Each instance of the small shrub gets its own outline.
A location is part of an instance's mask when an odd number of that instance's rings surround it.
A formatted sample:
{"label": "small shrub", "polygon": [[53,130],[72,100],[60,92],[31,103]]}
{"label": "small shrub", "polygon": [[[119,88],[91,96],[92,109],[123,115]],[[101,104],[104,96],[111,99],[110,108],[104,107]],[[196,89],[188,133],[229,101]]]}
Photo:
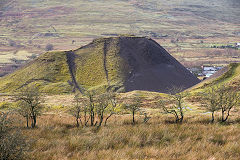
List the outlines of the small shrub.
{"label": "small shrub", "polygon": [[50,51],[53,50],[54,46],[51,44],[47,44],[45,48],[46,51]]}
{"label": "small shrub", "polygon": [[9,40],[9,45],[12,47],[16,46],[16,42],[12,40]]}

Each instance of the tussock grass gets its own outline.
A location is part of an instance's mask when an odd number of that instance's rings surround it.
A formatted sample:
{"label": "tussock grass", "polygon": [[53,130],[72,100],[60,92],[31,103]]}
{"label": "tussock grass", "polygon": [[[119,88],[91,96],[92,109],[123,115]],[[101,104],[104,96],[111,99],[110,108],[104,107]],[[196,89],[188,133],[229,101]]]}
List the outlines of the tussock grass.
{"label": "tussock grass", "polygon": [[240,124],[238,123],[227,124],[215,123],[214,124],[206,123],[209,117],[199,117],[201,116],[187,118],[187,122],[181,124],[167,123],[170,119],[162,115],[152,117],[148,123],[144,124],[140,116],[138,116],[136,125],[130,125],[130,115],[116,115],[109,121],[109,125],[98,129],[94,127],[76,128],[74,125],[74,119],[66,114],[59,115],[53,114],[41,116],[38,122],[38,128],[29,130],[22,128],[25,135],[30,139],[34,139],[33,148],[28,152],[28,156],[33,159],[220,159],[238,159],[240,155]]}

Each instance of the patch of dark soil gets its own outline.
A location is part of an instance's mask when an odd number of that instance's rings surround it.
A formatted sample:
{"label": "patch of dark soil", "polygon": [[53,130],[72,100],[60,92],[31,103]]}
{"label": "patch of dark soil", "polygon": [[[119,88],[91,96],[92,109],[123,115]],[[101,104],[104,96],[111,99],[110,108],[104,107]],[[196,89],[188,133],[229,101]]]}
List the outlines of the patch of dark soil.
{"label": "patch of dark soil", "polygon": [[72,82],[74,86],[74,88],[73,92],[75,92],[75,89],[78,89],[80,93],[83,93],[83,91],[78,84],[75,77],[76,73],[75,59],[75,55],[73,51],[68,51],[64,52],[66,53],[68,68],[69,66],[69,71],[72,78]]}
{"label": "patch of dark soil", "polygon": [[106,78],[106,79],[109,85],[108,71],[107,68],[107,63],[106,59],[107,55],[107,51],[108,43],[110,43],[106,40],[104,41],[103,54],[103,66]]}

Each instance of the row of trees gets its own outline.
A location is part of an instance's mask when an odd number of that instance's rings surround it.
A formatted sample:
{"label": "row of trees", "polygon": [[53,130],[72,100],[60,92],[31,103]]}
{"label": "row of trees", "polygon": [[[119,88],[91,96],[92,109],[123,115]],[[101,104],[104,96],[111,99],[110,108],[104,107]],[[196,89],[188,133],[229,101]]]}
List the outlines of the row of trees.
{"label": "row of trees", "polygon": [[[119,113],[122,108],[132,113],[132,123],[135,124],[135,115],[140,109],[141,101],[139,97],[137,97],[132,100],[129,99],[124,105],[117,100],[116,93],[108,92],[98,95],[93,92],[88,92],[86,95],[76,94],[74,98],[74,105],[68,109],[69,112],[75,119],[77,127],[82,126],[95,126],[99,127],[103,125],[107,125],[108,120],[115,114]],[[37,117],[40,116],[44,109],[43,102],[44,102],[43,97],[39,91],[37,87],[27,87],[14,96],[14,100],[16,101],[18,106],[16,110],[21,116],[25,118],[27,127],[35,128],[37,121]]]}
{"label": "row of trees", "polygon": [[[198,94],[199,102],[201,103],[201,107],[205,108],[206,111],[211,112],[211,122],[213,123],[215,119],[215,113],[218,111],[222,112],[221,113],[221,122],[225,122],[229,119],[230,113],[235,106],[235,108],[239,107],[240,103],[240,95],[238,91],[228,87],[228,88],[224,85],[221,86],[213,86],[209,88],[209,89]],[[157,105],[162,107],[165,113],[172,114],[174,115],[176,124],[177,123],[182,122],[184,117],[184,112],[188,110],[187,109],[186,105],[184,103],[184,99],[190,94],[186,91],[182,92],[180,92],[179,88],[173,88],[170,93],[169,99],[166,101],[160,100]],[[170,102],[170,105],[166,105],[169,104]]]}
{"label": "row of trees", "polygon": [[116,98],[116,94],[112,92],[108,92],[101,95],[96,96],[93,92],[89,92],[85,97],[83,97],[78,94],[75,96],[74,101],[74,105],[69,111],[70,114],[75,117],[76,121],[77,127],[82,126],[87,126],[89,122],[91,127],[92,126],[96,126],[100,127],[103,123],[106,125],[109,118],[113,115],[117,113],[120,106],[117,102]]}
{"label": "row of trees", "polygon": [[[80,95],[76,95],[74,101],[75,105],[71,108],[69,113],[73,116],[75,117],[77,127],[81,125],[82,126],[88,126],[88,124],[91,126],[95,126],[100,127],[104,123],[105,127],[107,125],[107,121],[115,114],[117,114],[124,109],[132,114],[132,124],[136,124],[135,117],[136,114],[139,110],[140,112],[141,100],[139,96],[137,96],[131,100],[129,99],[125,100],[125,104],[122,104],[118,101],[116,97],[116,93],[111,92],[107,92],[103,94],[99,95],[94,94],[93,92],[89,92],[85,97],[81,97]],[[144,122],[146,122],[149,117],[145,114]]]}
{"label": "row of trees", "polygon": [[[83,96],[79,94],[75,95],[74,100],[74,105],[69,108],[69,113],[75,118],[77,127],[82,126],[95,126],[99,127],[103,125],[107,125],[108,120],[115,114],[119,113],[123,109],[131,113],[132,117],[132,123],[135,124],[135,115],[140,109],[142,101],[140,96],[130,99],[125,99],[124,103],[120,103],[116,96],[116,93],[108,92],[98,95],[93,92],[89,92]],[[235,107],[239,106],[239,101],[240,95],[236,90],[230,89],[224,86],[218,86],[216,87],[211,87],[206,91],[199,94],[201,106],[205,108],[209,112],[211,112],[212,117],[211,122],[214,122],[215,118],[215,113],[220,110],[221,112],[221,121],[223,122],[227,121],[230,115],[231,110]],[[40,116],[43,110],[43,100],[42,96],[36,87],[27,87],[15,96],[15,101],[16,99],[18,105],[17,112],[21,115],[26,119],[26,126],[34,128],[36,125],[37,117]],[[157,106],[162,109],[165,113],[174,115],[176,123],[182,123],[184,118],[184,114],[187,109],[184,100],[189,94],[187,91],[181,92],[183,89],[174,87],[170,92],[169,96],[164,100],[158,101]],[[144,123],[150,118],[145,115]]]}

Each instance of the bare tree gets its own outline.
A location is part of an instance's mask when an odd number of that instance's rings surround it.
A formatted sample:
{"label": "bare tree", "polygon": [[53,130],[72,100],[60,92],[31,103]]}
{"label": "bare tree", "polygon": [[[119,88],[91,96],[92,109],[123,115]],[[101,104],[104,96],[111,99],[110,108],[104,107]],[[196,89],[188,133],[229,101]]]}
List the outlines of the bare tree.
{"label": "bare tree", "polygon": [[[217,92],[218,92],[218,96],[216,97],[218,101],[220,110],[221,110],[221,121],[224,122],[229,118],[230,112],[232,108],[238,106],[240,101],[240,95],[237,91],[230,88],[228,88],[223,85],[220,87],[218,87]],[[226,112],[226,116],[225,114]]]}
{"label": "bare tree", "polygon": [[[100,127],[102,125],[103,121],[106,127],[107,122],[110,117],[118,112],[118,108],[119,106],[116,99],[116,94],[109,91],[103,94],[98,96],[96,100],[96,112],[98,116],[99,121],[98,123],[98,127]],[[105,119],[105,123],[104,120],[104,118]]]}
{"label": "bare tree", "polygon": [[103,94],[99,96],[97,100],[96,111],[97,114],[99,119],[98,127],[100,127],[102,124],[104,117],[104,113],[105,115],[106,110],[108,107],[109,103],[108,94]]}
{"label": "bare tree", "polygon": [[106,125],[109,118],[113,115],[117,113],[117,108],[118,110],[119,105],[117,105],[116,94],[115,94],[111,92],[107,92],[100,95],[96,95],[92,92],[90,92],[84,97],[79,97],[79,95],[76,95],[74,99],[74,105],[70,110],[69,108],[69,113],[75,117],[78,128],[80,123],[83,126],[87,126],[87,125],[90,119],[90,126],[96,126],[96,124],[99,128],[104,123]]}
{"label": "bare tree", "polygon": [[89,92],[86,94],[87,100],[87,110],[86,110],[89,114],[90,122],[90,126],[94,126],[95,124],[95,119],[96,113],[95,115],[96,105],[96,96],[94,92]]}
{"label": "bare tree", "polygon": [[37,117],[40,116],[41,113],[43,109],[43,104],[42,106],[43,100],[42,96],[40,93],[37,87],[36,86],[32,86],[30,87],[26,87],[23,89],[17,94],[16,94],[15,98],[19,105],[18,107],[18,111],[20,114],[21,115],[25,117],[27,121],[27,128],[28,126],[28,119],[32,120],[31,121],[31,126],[33,129],[36,125]]}
{"label": "bare tree", "polygon": [[175,122],[178,123],[183,121],[184,117],[184,112],[186,109],[186,107],[184,105],[184,98],[188,96],[189,93],[185,91],[186,92],[180,92],[184,89],[177,87],[173,87],[173,88],[169,90],[169,99],[167,100],[170,105],[166,105],[166,102],[162,100],[159,101],[158,104],[164,111],[165,113],[169,114],[173,114],[175,117]]}
{"label": "bare tree", "polygon": [[215,119],[214,117],[214,113],[220,109],[218,99],[217,97],[219,96],[217,90],[217,88],[215,87],[210,87],[207,91],[200,94],[201,98],[202,96],[201,102],[203,107],[206,108],[207,111],[211,112],[212,118],[211,122],[213,123]]}
{"label": "bare tree", "polygon": [[231,111],[233,107],[237,107],[239,104],[240,97],[239,93],[235,90],[230,88],[228,88],[224,85],[219,86],[218,84],[218,86],[214,86],[209,89],[206,93],[203,93],[203,106],[205,106],[211,113],[212,111],[212,123],[214,120],[214,112],[220,110],[221,110],[221,121],[224,122],[228,119],[230,115],[230,111]]}
{"label": "bare tree", "polygon": [[28,129],[29,127],[29,123],[30,113],[31,115],[29,108],[25,106],[29,105],[25,102],[23,101],[18,101],[17,104],[18,108],[16,110],[20,115],[26,119],[26,125]]}
{"label": "bare tree", "polygon": [[88,116],[89,108],[89,104],[86,100],[84,101],[83,102],[83,110],[82,108],[83,116],[84,126],[88,126],[87,125],[90,119],[90,116]]}
{"label": "bare tree", "polygon": [[131,101],[126,103],[124,107],[125,109],[131,112],[132,116],[132,124],[135,124],[135,114],[139,111],[140,111],[141,102],[141,98],[138,96],[137,96]]}
{"label": "bare tree", "polygon": [[69,111],[70,114],[75,117],[76,121],[76,126],[79,127],[79,121],[83,127],[83,124],[81,118],[81,112],[83,112],[84,105],[85,104],[81,103],[81,98],[80,100],[78,93],[76,96],[75,94],[74,101],[75,104],[74,105]]}
{"label": "bare tree", "polygon": [[105,122],[105,127],[107,124],[107,122],[110,117],[118,112],[118,108],[119,108],[118,102],[116,98],[116,94],[112,92],[108,92],[109,106],[108,104],[107,112],[110,114],[106,117]]}

